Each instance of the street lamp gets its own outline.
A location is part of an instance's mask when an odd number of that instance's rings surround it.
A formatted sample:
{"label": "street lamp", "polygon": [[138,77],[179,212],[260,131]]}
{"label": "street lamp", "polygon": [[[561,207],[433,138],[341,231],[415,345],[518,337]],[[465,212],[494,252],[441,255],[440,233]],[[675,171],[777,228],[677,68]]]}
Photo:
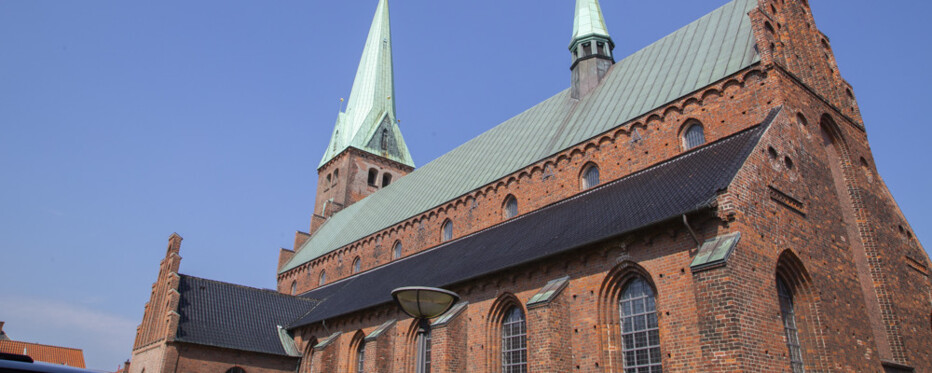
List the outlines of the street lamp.
{"label": "street lamp", "polygon": [[417,373],[425,372],[424,356],[421,352],[426,351],[426,335],[429,328],[429,319],[435,318],[447,312],[459,299],[458,294],[447,290],[438,288],[413,286],[394,289],[392,295],[395,301],[404,312],[418,321],[417,341],[418,348],[417,367]]}

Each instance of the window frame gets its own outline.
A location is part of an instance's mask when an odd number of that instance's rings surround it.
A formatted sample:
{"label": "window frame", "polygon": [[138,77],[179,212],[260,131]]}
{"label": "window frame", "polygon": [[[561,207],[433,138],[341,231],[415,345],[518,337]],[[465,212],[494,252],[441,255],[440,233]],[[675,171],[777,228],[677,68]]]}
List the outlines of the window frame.
{"label": "window frame", "polygon": [[446,242],[452,240],[453,236],[453,224],[450,219],[446,219],[441,226],[441,242]]}
{"label": "window frame", "polygon": [[402,257],[403,251],[403,246],[401,240],[396,240],[392,247],[392,259],[394,260],[399,259]]}
{"label": "window frame", "polygon": [[503,208],[502,206],[503,215],[505,219],[510,219],[516,217],[520,213],[517,199],[514,195],[508,194],[503,202]]}
{"label": "window frame", "polygon": [[[705,134],[705,130],[704,126],[700,121],[696,120],[688,120],[684,125],[681,135],[681,143],[684,151],[688,151],[706,144],[707,140]],[[691,145],[691,132],[694,128],[699,130],[700,140],[698,143]]]}
{"label": "window frame", "polygon": [[[621,287],[617,302],[618,306],[621,347],[622,365],[624,370],[632,369],[639,371],[644,368],[652,371],[656,368],[662,370],[662,356],[659,326],[659,313],[656,306],[656,294],[650,283],[641,276],[634,276]],[[643,336],[643,344],[638,342],[640,336]],[[641,358],[647,359],[647,363],[642,363]],[[643,320],[639,327],[638,320]],[[632,289],[635,285],[639,289]],[[637,308],[640,303],[641,309]]]}
{"label": "window frame", "polygon": [[[600,174],[600,170],[598,165],[593,162],[589,162],[584,165],[580,174],[580,182],[581,190],[587,190],[595,187],[601,184]],[[594,176],[595,180],[592,180],[593,176],[591,173],[593,171],[595,172]]]}
{"label": "window frame", "polygon": [[786,341],[786,345],[788,349],[788,357],[790,360],[790,365],[792,373],[801,373],[805,372],[805,362],[803,356],[801,343],[799,337],[799,327],[796,318],[794,295],[792,289],[782,277],[778,275],[776,278],[777,293],[779,301],[780,311],[780,317]]}
{"label": "window frame", "polygon": [[[500,327],[501,339],[501,344],[499,348],[501,355],[501,373],[526,373],[528,369],[527,323],[527,318],[525,312],[520,306],[513,305],[504,312]],[[518,359],[513,358],[517,352]],[[517,345],[517,348],[510,348]]]}

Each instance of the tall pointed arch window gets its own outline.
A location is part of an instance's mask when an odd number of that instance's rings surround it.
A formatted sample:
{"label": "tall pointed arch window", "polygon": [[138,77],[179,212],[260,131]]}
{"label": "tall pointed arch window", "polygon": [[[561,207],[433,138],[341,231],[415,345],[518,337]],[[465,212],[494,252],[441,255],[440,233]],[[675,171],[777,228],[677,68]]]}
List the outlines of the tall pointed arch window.
{"label": "tall pointed arch window", "polygon": [[293,281],[291,285],[291,295],[296,295],[296,285],[297,287],[296,281]]}
{"label": "tall pointed arch window", "polygon": [[599,168],[595,163],[590,163],[585,165],[581,174],[581,185],[583,190],[589,189],[596,186],[600,183],[600,177]]}
{"label": "tall pointed arch window", "polygon": [[782,278],[778,275],[777,280],[777,286],[782,320],[788,349],[792,372],[796,373],[800,373],[804,372],[804,366],[801,348],[798,335],[798,327],[796,323],[795,311],[793,293]]}
{"label": "tall pointed arch window", "polygon": [[523,373],[527,372],[527,333],[525,316],[520,307],[514,306],[507,311],[502,322],[502,339],[501,346],[502,356],[501,360],[503,373]]}
{"label": "tall pointed arch window", "polygon": [[441,233],[441,242],[445,242],[451,240],[453,236],[453,224],[451,220],[447,219],[443,224],[442,226]]}
{"label": "tall pointed arch window", "polygon": [[517,200],[512,194],[506,197],[503,207],[503,214],[506,219],[514,217],[518,214],[518,204]]}
{"label": "tall pointed arch window", "polygon": [[319,278],[319,286],[324,285],[326,282],[326,272],[322,270],[320,273]]}
{"label": "tall pointed arch window", "polygon": [[339,182],[339,169],[335,169],[333,173],[333,181],[332,179],[333,184],[335,184]]}
{"label": "tall pointed arch window", "polygon": [[432,362],[431,352],[432,348],[431,343],[431,331],[429,327],[422,333],[418,333],[417,342],[416,373],[430,373],[431,369],[431,360]]}
{"label": "tall pointed arch window", "polygon": [[401,257],[402,253],[402,248],[403,250],[402,244],[400,241],[396,241],[394,245],[393,246],[392,253],[392,257],[393,259],[397,259]]}
{"label": "tall pointed arch window", "polygon": [[622,335],[622,348],[625,372],[662,372],[659,332],[654,292],[649,285],[643,278],[635,277],[626,284],[621,294],[619,306]]}
{"label": "tall pointed arch window", "polygon": [[361,261],[360,257],[356,257],[353,262],[352,267],[352,273],[357,273],[360,271],[361,265]]}
{"label": "tall pointed arch window", "polygon": [[686,128],[683,132],[683,146],[684,150],[688,150],[696,147],[701,145],[705,143],[704,129],[701,123],[697,121],[692,121]]}
{"label": "tall pointed arch window", "polygon": [[364,373],[365,371],[364,365],[365,361],[365,341],[360,341],[357,348],[356,352],[355,371],[357,373]]}

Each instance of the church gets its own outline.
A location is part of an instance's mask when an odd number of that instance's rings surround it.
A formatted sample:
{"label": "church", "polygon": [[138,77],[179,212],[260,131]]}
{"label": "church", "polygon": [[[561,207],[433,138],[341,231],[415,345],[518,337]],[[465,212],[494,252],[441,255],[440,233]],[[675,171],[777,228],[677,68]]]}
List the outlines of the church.
{"label": "church", "polygon": [[[276,290],[260,289],[179,274],[182,237],[172,233],[134,342],[131,373],[145,372],[663,372],[919,372],[932,370],[932,263],[878,173],[852,87],[839,73],[829,40],[818,29],[806,0],[734,0],[629,56],[617,56],[598,0],[577,0],[568,53],[570,86],[436,159],[416,168],[396,119],[389,1],[379,0],[345,110],[341,108],[317,169],[319,180],[308,232],[296,232],[293,248],[280,250]],[[408,286],[438,287],[459,294],[458,301],[442,315],[420,323],[394,304],[392,290]]]}

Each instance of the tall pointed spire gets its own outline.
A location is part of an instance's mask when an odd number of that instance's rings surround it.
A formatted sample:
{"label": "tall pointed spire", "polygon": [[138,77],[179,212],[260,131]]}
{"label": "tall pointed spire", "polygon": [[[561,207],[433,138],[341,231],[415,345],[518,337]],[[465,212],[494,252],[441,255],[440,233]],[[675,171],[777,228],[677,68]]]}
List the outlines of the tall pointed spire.
{"label": "tall pointed spire", "polygon": [[573,62],[571,66],[572,78],[571,97],[575,99],[581,98],[597,87],[614,62],[612,54],[614,43],[608,33],[598,0],[577,0],[572,38],[569,48],[572,54]]}
{"label": "tall pointed spire", "polygon": [[347,148],[352,147],[413,167],[413,161],[400,132],[395,114],[395,106],[390,21],[389,17],[388,0],[380,0],[372,22],[345,111],[339,112],[332,138],[319,166],[320,168]]}
{"label": "tall pointed spire", "polygon": [[570,49],[572,50],[576,44],[592,37],[597,37],[611,41],[598,0],[577,0],[572,39]]}

